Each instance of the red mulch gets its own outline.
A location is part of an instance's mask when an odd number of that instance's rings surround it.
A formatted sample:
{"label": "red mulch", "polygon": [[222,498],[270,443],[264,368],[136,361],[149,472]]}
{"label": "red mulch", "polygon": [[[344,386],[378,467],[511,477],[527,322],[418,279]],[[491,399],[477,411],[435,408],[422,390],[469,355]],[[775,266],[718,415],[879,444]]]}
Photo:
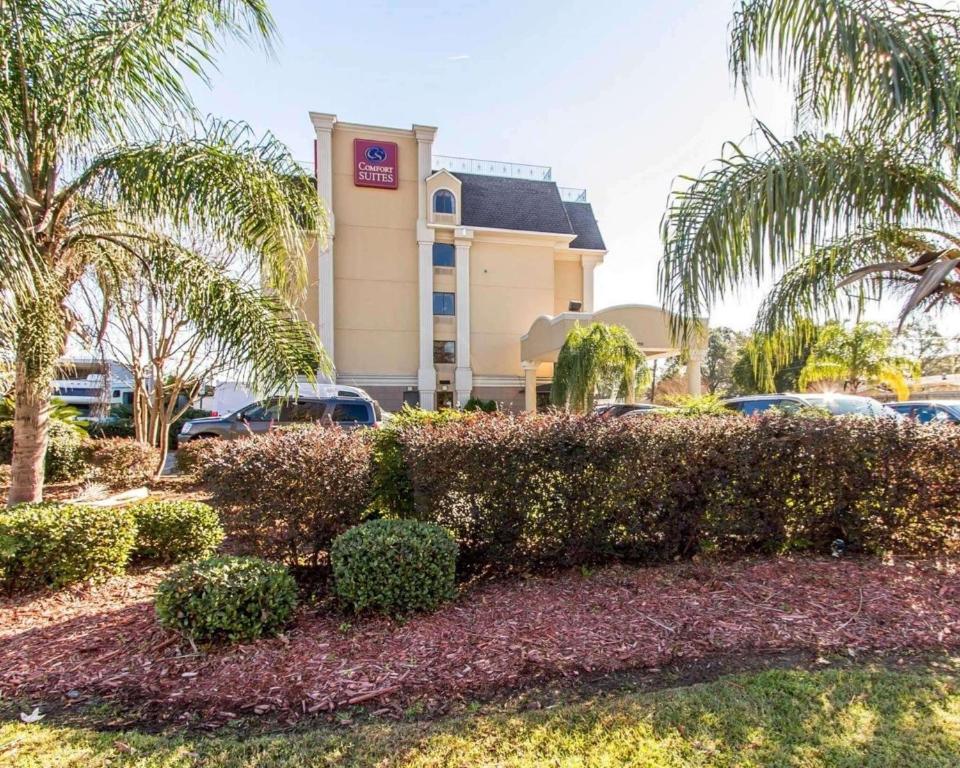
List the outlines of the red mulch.
{"label": "red mulch", "polygon": [[364,702],[393,712],[415,697],[436,704],[468,696],[480,696],[545,679],[661,665],[725,653],[858,650],[941,649],[960,646],[960,578],[955,567],[874,561],[788,558],[727,564],[683,564],[643,569],[612,566],[587,577],[577,572],[476,586],[439,612],[400,625],[384,619],[363,619],[341,632],[341,615],[305,609],[285,637],[197,653],[178,637],[157,627],[150,598],[160,572],[129,576],[95,589],[0,602],[0,697],[112,697],[171,714],[190,712],[210,721],[252,712],[292,717]]}

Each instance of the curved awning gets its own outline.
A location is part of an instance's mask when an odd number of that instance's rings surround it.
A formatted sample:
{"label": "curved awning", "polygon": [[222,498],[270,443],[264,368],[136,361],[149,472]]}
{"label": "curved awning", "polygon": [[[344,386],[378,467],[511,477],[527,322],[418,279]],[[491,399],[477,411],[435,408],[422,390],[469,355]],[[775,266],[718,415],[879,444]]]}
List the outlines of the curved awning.
{"label": "curved awning", "polygon": [[648,305],[616,305],[592,313],[578,312],[567,312],[554,316],[543,315],[537,318],[528,331],[521,339],[521,360],[532,362],[555,362],[569,331],[577,324],[584,325],[596,322],[625,327],[650,358],[679,355],[680,350],[673,342],[669,328],[670,314],[659,307]]}

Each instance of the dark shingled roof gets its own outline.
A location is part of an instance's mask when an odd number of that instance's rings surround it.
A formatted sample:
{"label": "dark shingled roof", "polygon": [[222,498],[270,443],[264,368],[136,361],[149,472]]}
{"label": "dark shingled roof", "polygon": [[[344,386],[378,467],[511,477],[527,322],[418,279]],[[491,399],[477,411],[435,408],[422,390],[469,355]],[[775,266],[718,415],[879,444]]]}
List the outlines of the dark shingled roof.
{"label": "dark shingled roof", "polygon": [[456,178],[461,181],[461,223],[465,226],[487,227],[513,230],[570,234],[575,234],[556,185],[550,182],[462,173],[455,173]]}
{"label": "dark shingled roof", "polygon": [[461,223],[465,226],[487,227],[501,229],[578,235],[570,244],[571,248],[606,250],[590,203],[563,203],[557,184],[551,182],[464,173],[453,173],[461,182]]}
{"label": "dark shingled roof", "polygon": [[565,202],[564,206],[577,237],[570,243],[570,248],[581,249],[606,250],[592,207],[589,203],[577,202]]}

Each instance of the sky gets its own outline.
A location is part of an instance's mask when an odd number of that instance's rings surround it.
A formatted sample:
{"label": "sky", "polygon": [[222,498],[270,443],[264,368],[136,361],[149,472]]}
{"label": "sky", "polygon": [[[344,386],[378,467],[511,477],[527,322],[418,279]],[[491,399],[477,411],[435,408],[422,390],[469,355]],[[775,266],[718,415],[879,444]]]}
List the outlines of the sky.
{"label": "sky", "polygon": [[[679,174],[695,175],[721,153],[724,142],[747,138],[759,118],[779,136],[791,135],[790,89],[774,81],[758,83],[751,105],[735,87],[727,67],[727,29],[734,4],[725,0],[637,0],[630,2],[549,0],[465,0],[447,3],[371,0],[333,3],[304,0],[272,0],[280,41],[272,55],[233,43],[223,49],[209,87],[193,88],[200,111],[221,118],[246,120],[258,133],[273,132],[303,161],[311,160],[314,134],[308,111],[332,112],[345,121],[407,128],[413,123],[439,126],[434,153],[552,166],[554,179],[562,186],[586,187],[610,253],[596,271],[596,307],[623,303],[657,304],[656,275],[661,247],[659,225],[673,182]],[[713,309],[711,324],[748,329],[764,291],[751,286]],[[888,306],[874,314],[885,320],[896,312]],[[960,331],[960,319],[954,315],[949,321]]]}

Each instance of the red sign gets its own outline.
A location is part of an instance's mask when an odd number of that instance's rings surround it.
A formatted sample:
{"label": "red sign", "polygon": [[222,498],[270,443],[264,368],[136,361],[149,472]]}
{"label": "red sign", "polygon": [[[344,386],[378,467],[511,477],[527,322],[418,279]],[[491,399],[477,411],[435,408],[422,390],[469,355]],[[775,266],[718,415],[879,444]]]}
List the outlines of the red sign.
{"label": "red sign", "polygon": [[398,147],[396,143],[362,139],[354,139],[354,177],[356,186],[392,189],[398,189]]}

